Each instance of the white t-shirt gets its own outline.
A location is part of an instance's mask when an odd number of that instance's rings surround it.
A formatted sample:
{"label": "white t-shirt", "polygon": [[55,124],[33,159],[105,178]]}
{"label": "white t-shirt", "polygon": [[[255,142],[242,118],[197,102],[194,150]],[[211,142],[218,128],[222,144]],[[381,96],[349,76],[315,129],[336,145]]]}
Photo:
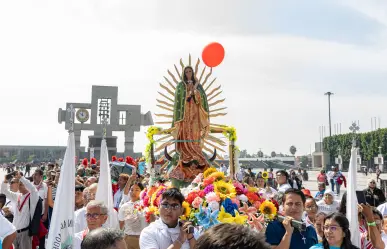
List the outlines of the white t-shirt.
{"label": "white t-shirt", "polygon": [[7,236],[8,236],[16,232],[16,229],[13,224],[8,221],[4,216],[0,215],[0,238],[2,242]]}
{"label": "white t-shirt", "polygon": [[74,233],[77,233],[82,231],[87,228],[87,224],[85,216],[86,212],[86,207],[83,207],[83,208],[76,210],[74,216],[75,225],[74,228]]}
{"label": "white t-shirt", "polygon": [[135,207],[136,204],[140,205],[140,201],[135,202],[129,201],[122,205],[119,210],[118,217],[119,221],[125,221],[125,234],[128,235],[140,235],[142,230],[148,225],[145,219],[144,213],[138,211]]}
{"label": "white t-shirt", "polygon": [[269,186],[270,190],[267,189],[267,187],[264,188],[259,191],[259,194],[262,194],[262,197],[266,199],[269,199],[273,197],[277,194],[277,190],[273,189],[275,188],[270,187]]}
{"label": "white t-shirt", "polygon": [[80,232],[75,233],[73,241],[73,249],[81,249],[81,244],[83,240],[83,235],[84,231],[80,231]]}
{"label": "white t-shirt", "polygon": [[[178,239],[180,232],[180,228],[178,224],[175,228],[170,228],[159,219],[158,219],[142,230],[140,237],[140,249],[166,249]],[[181,247],[183,249],[188,249],[190,248],[188,240],[183,243]]]}
{"label": "white t-shirt", "polygon": [[387,216],[387,202],[383,204],[382,204],[377,207],[377,210],[380,211],[383,217],[386,216]]}
{"label": "white t-shirt", "polygon": [[286,190],[292,188],[288,183],[287,183],[280,185],[278,188],[278,192],[286,193],[285,192]]}
{"label": "white t-shirt", "polygon": [[40,198],[42,198],[43,202],[42,203],[43,208],[42,209],[42,215],[44,214],[45,210],[45,202],[47,198],[48,188],[46,184],[47,183],[41,182],[41,184],[35,185],[34,183],[34,185],[36,188],[39,194]]}
{"label": "white t-shirt", "polygon": [[114,208],[119,208],[121,200],[123,196],[124,192],[124,190],[122,190],[118,189],[116,193],[115,193],[113,198],[114,204]]}
{"label": "white t-shirt", "polygon": [[317,202],[318,207],[318,211],[321,212],[322,212],[328,215],[335,212],[338,212],[340,206],[339,202],[334,200],[332,204],[330,205],[326,204],[324,200],[321,200]]}

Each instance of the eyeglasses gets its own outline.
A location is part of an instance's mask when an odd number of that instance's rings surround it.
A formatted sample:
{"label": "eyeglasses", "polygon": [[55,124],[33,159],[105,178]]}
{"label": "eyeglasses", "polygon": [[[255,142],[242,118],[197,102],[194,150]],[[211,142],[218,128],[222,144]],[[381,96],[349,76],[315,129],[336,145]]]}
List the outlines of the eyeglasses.
{"label": "eyeglasses", "polygon": [[341,227],[337,226],[323,226],[324,230],[325,231],[329,231],[329,230],[333,232],[335,232]]}
{"label": "eyeglasses", "polygon": [[101,216],[106,215],[106,214],[90,213],[86,213],[85,215],[86,219],[97,219]]}
{"label": "eyeglasses", "polygon": [[309,210],[307,211],[312,210],[313,210],[317,209],[317,206],[313,205],[314,206],[306,207],[305,206],[305,210]]}
{"label": "eyeglasses", "polygon": [[173,209],[171,210],[176,210],[180,208],[180,206],[181,205],[177,204],[161,203],[160,206],[164,209],[168,210]]}
{"label": "eyeglasses", "polygon": [[374,182],[370,182],[370,184],[377,184]]}

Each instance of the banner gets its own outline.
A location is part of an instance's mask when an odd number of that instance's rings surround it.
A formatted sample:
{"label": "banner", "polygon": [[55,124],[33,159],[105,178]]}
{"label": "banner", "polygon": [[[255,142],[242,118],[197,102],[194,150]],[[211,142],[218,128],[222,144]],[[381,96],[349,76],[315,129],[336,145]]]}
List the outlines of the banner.
{"label": "banner", "polygon": [[109,160],[108,151],[105,138],[103,139],[101,144],[100,159],[100,175],[97,190],[96,197],[95,199],[99,201],[103,201],[108,208],[109,212],[109,216],[107,221],[105,222],[104,227],[114,228],[119,229],[118,216],[116,210],[114,210],[113,193],[112,188],[111,175],[109,167]]}
{"label": "banner", "polygon": [[74,230],[74,217],[75,195],[75,146],[74,133],[72,132],[69,134],[67,147],[61,169],[60,177],[57,189],[55,201],[55,207],[53,210],[52,218],[48,236],[46,248],[55,249],[72,248],[73,244]]}

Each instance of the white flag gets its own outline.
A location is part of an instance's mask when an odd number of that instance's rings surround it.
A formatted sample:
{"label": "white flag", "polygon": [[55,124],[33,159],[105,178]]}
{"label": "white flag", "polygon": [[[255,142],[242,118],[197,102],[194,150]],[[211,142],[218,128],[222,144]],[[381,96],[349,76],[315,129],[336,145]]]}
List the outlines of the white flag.
{"label": "white flag", "polygon": [[108,151],[105,138],[103,139],[101,144],[100,159],[100,174],[97,191],[95,199],[99,201],[103,201],[107,207],[109,211],[109,216],[107,221],[105,222],[104,227],[114,228],[119,229],[118,217],[117,213],[114,209],[113,196],[111,177],[109,163]]}
{"label": "white flag", "polygon": [[52,219],[49,231],[48,239],[46,247],[51,249],[72,248],[74,233],[74,218],[75,196],[75,151],[74,132],[69,134],[67,147],[63,163],[61,167],[60,178],[56,194],[55,202],[55,206],[53,210]]}
{"label": "white flag", "polygon": [[351,155],[348,174],[347,193],[347,199],[346,216],[349,221],[349,229],[351,232],[351,240],[352,244],[360,248],[360,235],[358,219],[358,202],[356,194],[356,190],[357,182],[356,178],[357,168],[357,149],[353,147],[351,151]]}

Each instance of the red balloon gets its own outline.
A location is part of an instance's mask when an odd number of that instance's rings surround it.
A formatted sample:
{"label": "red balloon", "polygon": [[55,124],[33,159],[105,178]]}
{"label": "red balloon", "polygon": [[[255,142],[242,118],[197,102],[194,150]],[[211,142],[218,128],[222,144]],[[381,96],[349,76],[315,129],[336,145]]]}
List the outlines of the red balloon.
{"label": "red balloon", "polygon": [[203,49],[202,55],[202,59],[206,66],[211,67],[215,67],[219,65],[223,60],[225,55],[225,51],[223,47],[220,43],[214,42],[209,44]]}

